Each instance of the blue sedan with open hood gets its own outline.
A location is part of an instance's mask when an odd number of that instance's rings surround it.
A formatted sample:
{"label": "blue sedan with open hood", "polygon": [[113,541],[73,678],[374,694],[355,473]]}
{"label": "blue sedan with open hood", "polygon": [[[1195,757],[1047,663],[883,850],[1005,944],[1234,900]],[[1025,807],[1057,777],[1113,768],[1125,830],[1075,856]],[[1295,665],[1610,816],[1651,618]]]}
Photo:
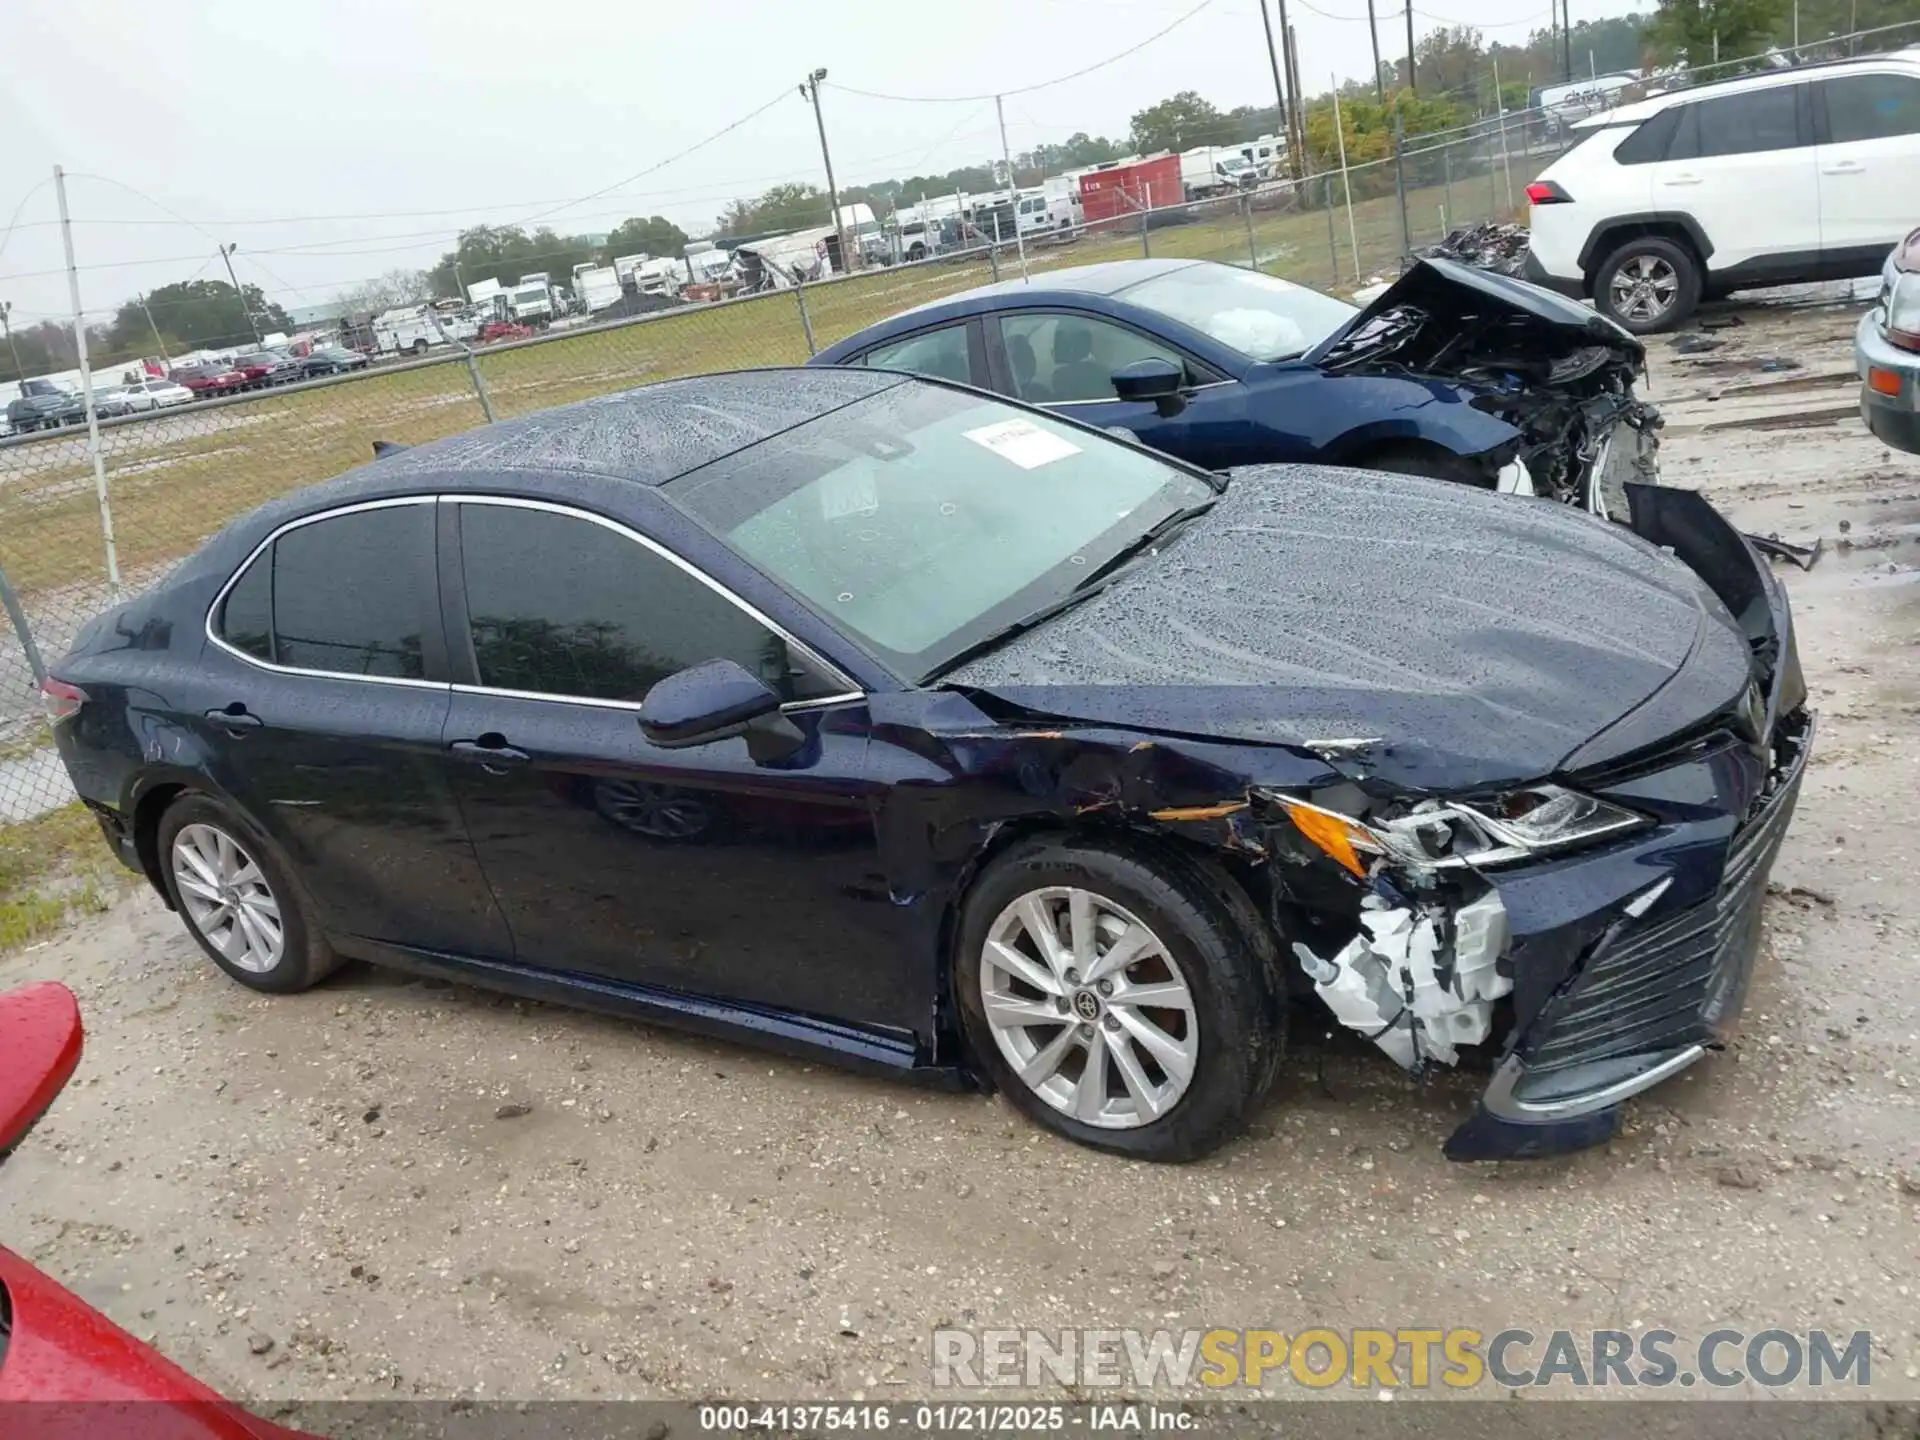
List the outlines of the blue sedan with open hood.
{"label": "blue sedan with open hood", "polygon": [[1450,1144],[1460,1158],[1544,1153],[1608,1135],[1622,1100],[1699,1058],[1733,1023],[1756,951],[1764,883],[1792,812],[1812,733],[1784,594],[1744,541],[1695,493],[1633,486],[1631,527],[1435,481],[1305,466],[1254,467],[1223,478],[1037,409],[884,371],[808,369],[697,377],[588,401],[395,453],[235,521],[154,588],[90,623],[44,684],[60,755],[111,845],[172,907],[213,964],[256,991],[300,991],[352,956],[904,1074],[993,1086],[1033,1119],[1085,1144],[1160,1161],[1202,1156],[1240,1128],[1276,1078],[1292,1003],[1317,1005],[1416,1074],[1477,1047],[1498,1057],[1487,1095]]}
{"label": "blue sedan with open hood", "polygon": [[1641,342],[1590,309],[1533,285],[1441,259],[1422,260],[1364,309],[1264,273],[1204,261],[1141,259],[1049,271],[931,302],[864,329],[821,352],[812,364],[888,368],[971,384],[1135,436],[1146,444],[1213,471],[1274,462],[1310,462],[1414,474],[1553,499],[1624,520],[1626,483],[1654,481],[1659,414],[1633,390],[1645,359]]}

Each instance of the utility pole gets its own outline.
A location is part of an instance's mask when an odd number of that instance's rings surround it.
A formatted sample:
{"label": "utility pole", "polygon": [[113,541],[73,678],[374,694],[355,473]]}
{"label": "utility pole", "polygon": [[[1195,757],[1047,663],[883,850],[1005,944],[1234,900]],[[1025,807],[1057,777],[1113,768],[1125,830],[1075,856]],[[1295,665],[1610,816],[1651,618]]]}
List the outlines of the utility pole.
{"label": "utility pole", "polygon": [[231,264],[231,254],[238,250],[237,242],[220,246],[219,251],[228,272],[231,285],[240,301],[257,346],[262,342],[262,337],[255,317],[238,282]]}
{"label": "utility pole", "polygon": [[1373,74],[1377,99],[1384,103],[1384,89],[1381,77],[1381,60],[1374,0],[1368,0],[1367,6],[1373,65]]}
{"label": "utility pole", "polygon": [[[1023,281],[1029,280],[1023,237],[1019,223],[1019,193],[1006,132],[1002,96],[996,95],[995,100],[997,116],[1009,191],[1013,198],[1013,207],[1015,235],[1019,264]],[[999,239],[997,221],[995,227],[995,241]]]}
{"label": "utility pole", "polygon": [[1573,73],[1573,55],[1571,41],[1572,28],[1570,10],[1570,0],[1561,0],[1562,10],[1562,36],[1566,82],[1571,82]]}
{"label": "utility pole", "polygon": [[5,336],[12,358],[16,381],[25,377],[18,354],[17,347],[11,334],[9,315],[12,307],[10,301],[0,301],[0,329],[4,329]]}
{"label": "utility pole", "polygon": [[1415,72],[1415,50],[1414,17],[1410,0],[1406,0],[1405,15],[1407,46],[1407,87],[1410,92],[1417,94],[1417,86]]}
{"label": "utility pole", "polygon": [[810,103],[814,110],[828,186],[832,214],[831,218],[838,240],[843,271],[851,272],[854,265],[854,258],[848,249],[845,230],[840,208],[818,91],[820,83],[827,76],[827,70],[823,67],[813,70],[799,87],[800,92]]}
{"label": "utility pole", "polygon": [[137,299],[147,320],[156,343],[156,347],[164,364],[171,370],[171,360],[167,354],[165,344],[151,314],[144,292],[137,294]]}
{"label": "utility pole", "polygon": [[1286,10],[1287,0],[1277,0],[1282,62],[1286,91],[1294,100],[1288,112],[1288,172],[1297,180],[1304,176],[1307,120],[1297,66],[1297,50],[1292,29],[1288,21]]}
{"label": "utility pole", "polygon": [[1291,132],[1286,88],[1282,82],[1280,62],[1276,52],[1271,18],[1265,0],[1259,0],[1262,22],[1276,94],[1277,106],[1277,132],[1287,135],[1291,146]]}
{"label": "utility pole", "polygon": [[53,171],[61,233],[68,277],[73,329],[82,384],[88,440],[103,538],[110,599],[116,604],[120,597],[121,579],[102,450],[100,445],[98,420],[63,169],[56,164]]}

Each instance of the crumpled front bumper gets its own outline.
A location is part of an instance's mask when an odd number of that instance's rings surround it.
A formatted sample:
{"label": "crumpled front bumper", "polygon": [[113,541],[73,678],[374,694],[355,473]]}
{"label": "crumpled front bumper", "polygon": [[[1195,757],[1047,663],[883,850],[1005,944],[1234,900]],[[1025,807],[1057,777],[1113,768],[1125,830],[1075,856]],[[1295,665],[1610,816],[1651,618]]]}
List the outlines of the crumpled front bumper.
{"label": "crumpled front bumper", "polygon": [[[1660,1083],[1722,1044],[1737,1019],[1758,950],[1768,876],[1793,814],[1812,741],[1812,716],[1803,710],[1778,718],[1771,786],[1727,842],[1724,817],[1660,826],[1580,874],[1533,874],[1495,885],[1516,921],[1515,964],[1553,969],[1555,951],[1567,968],[1562,982],[1531,1003],[1475,1112],[1446,1142],[1448,1158],[1470,1160],[1544,1156],[1603,1142],[1616,1131],[1621,1102]],[[1684,793],[1690,780],[1731,780],[1742,759],[1733,745],[1676,766],[1673,793]],[[1550,892],[1568,890],[1570,881],[1584,887],[1583,914],[1569,916]]]}
{"label": "crumpled front bumper", "polygon": [[[1855,332],[1855,367],[1862,381],[1861,398],[1862,418],[1874,435],[1887,445],[1920,454],[1920,353],[1892,346],[1879,331],[1882,312],[1876,309],[1863,316]],[[1899,377],[1899,389],[1892,393],[1875,389],[1868,383],[1871,372]]]}
{"label": "crumpled front bumper", "polygon": [[1449,1159],[1538,1157],[1600,1143],[1616,1131],[1621,1102],[1652,1087],[1717,1048],[1738,1016],[1759,945],[1767,880],[1795,807],[1814,737],[1786,597],[1774,575],[1716,511],[1693,492],[1628,487],[1636,531],[1676,551],[1728,605],[1762,661],[1755,715],[1713,737],[1698,737],[1659,757],[1580,779],[1584,788],[1650,815],[1655,824],[1622,845],[1488,876],[1508,911],[1516,1025],[1492,1081],[1471,1117],[1446,1142]]}

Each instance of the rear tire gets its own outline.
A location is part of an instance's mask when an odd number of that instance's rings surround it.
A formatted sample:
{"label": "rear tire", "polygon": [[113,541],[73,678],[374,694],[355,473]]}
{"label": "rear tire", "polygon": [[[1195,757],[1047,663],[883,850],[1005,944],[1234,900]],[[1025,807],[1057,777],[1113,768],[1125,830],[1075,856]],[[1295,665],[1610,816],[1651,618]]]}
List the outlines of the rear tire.
{"label": "rear tire", "polygon": [[1241,1129],[1271,1085],[1285,1047],[1284,1006],[1273,936],[1257,912],[1226,883],[1173,856],[1149,857],[1063,836],[1020,842],[983,871],[963,905],[954,958],[954,988],[966,1037],[975,1060],[1015,1108],[1044,1127],[1091,1148],[1153,1161],[1184,1162],[1207,1156]]}
{"label": "rear tire", "polygon": [[238,812],[206,795],[188,791],[173,802],[159,820],[156,850],[169,897],[191,936],[228,976],[251,989],[268,993],[294,993],[312,987],[341,963],[313,919],[311,903],[276,847]]}
{"label": "rear tire", "polygon": [[1601,312],[1635,335],[1658,333],[1682,323],[1700,303],[1704,280],[1700,263],[1686,247],[1660,236],[1639,236],[1624,243],[1607,256],[1595,273],[1593,290],[1595,305]]}

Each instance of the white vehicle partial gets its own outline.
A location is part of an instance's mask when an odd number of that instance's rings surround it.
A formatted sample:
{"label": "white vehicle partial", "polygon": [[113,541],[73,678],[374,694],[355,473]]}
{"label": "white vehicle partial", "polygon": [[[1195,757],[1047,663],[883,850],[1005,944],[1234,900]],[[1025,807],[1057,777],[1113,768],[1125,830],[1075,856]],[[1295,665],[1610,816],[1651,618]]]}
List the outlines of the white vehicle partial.
{"label": "white vehicle partial", "polygon": [[1573,297],[1590,297],[1600,311],[1638,335],[1666,329],[1685,319],[1700,301],[1755,287],[1872,276],[1914,223],[1920,188],[1920,53],[1908,51],[1787,69],[1775,69],[1632,102],[1577,124],[1580,142],[1527,185],[1532,230],[1524,277]]}

